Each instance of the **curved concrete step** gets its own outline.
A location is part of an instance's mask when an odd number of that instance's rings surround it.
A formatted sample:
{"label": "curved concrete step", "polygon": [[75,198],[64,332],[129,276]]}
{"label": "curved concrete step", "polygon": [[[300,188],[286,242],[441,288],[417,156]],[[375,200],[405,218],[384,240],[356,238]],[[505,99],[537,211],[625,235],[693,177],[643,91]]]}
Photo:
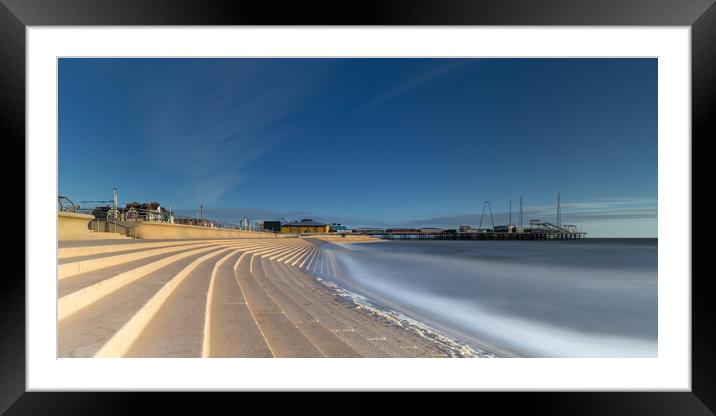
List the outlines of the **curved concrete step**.
{"label": "curved concrete step", "polygon": [[310,258],[315,248],[310,246],[306,253],[302,254],[301,256],[290,263],[293,267],[296,267],[300,269],[303,267]]}
{"label": "curved concrete step", "polygon": [[[196,268],[177,288],[174,294],[167,299],[144,329],[142,334],[134,342],[125,356],[133,357],[198,357],[202,355],[203,346],[206,335],[203,331],[206,323],[207,295],[212,279],[217,271],[228,259],[237,254],[239,250],[234,251],[220,258],[215,257],[216,263],[206,262]],[[255,250],[260,250],[270,245],[269,250],[277,250],[282,253],[286,251],[291,252],[300,249],[292,246],[286,249],[285,245],[266,244],[251,247]],[[264,254],[274,256],[280,254]],[[186,339],[193,340],[188,343]]]}
{"label": "curved concrete step", "polygon": [[62,259],[74,257],[80,257],[104,254],[114,254],[131,250],[146,249],[151,249],[171,246],[186,245],[214,242],[222,242],[215,240],[167,240],[148,242],[145,240],[129,240],[120,242],[112,241],[101,242],[99,241],[62,241],[58,243],[58,259]]}
{"label": "curved concrete step", "polygon": [[328,330],[344,342],[361,356],[368,357],[385,357],[390,355],[365,337],[354,330],[354,326],[345,322],[337,317],[334,308],[322,306],[315,302],[316,299],[308,293],[315,288],[308,286],[302,289],[288,282],[289,278],[285,276],[285,265],[269,264],[280,281],[276,283],[282,290],[317,320]]}
{"label": "curved concrete step", "polygon": [[153,256],[139,259],[84,273],[69,277],[58,281],[58,296],[62,297],[68,294],[75,292],[99,282],[121,274],[127,272],[163,259],[172,254],[178,254],[187,252],[193,249],[192,247],[184,247],[183,249],[169,254],[165,253],[157,254]]}
{"label": "curved concrete step", "polygon": [[311,272],[315,270],[315,267],[318,257],[320,253],[320,249],[316,248],[315,248],[309,259],[307,261],[302,269],[303,270],[307,272]]}
{"label": "curved concrete step", "polygon": [[408,343],[397,343],[393,341],[393,331],[379,326],[372,322],[368,324],[366,317],[351,311],[349,306],[342,301],[337,300],[327,289],[318,286],[312,277],[290,267],[279,265],[283,270],[282,276],[287,280],[288,284],[292,285],[302,291],[310,307],[329,315],[331,320],[324,318],[324,322],[331,325],[331,329],[344,335],[354,334],[368,341],[378,349],[371,349],[371,356],[408,357],[412,355],[400,347]]}
{"label": "curved concrete step", "polygon": [[[208,260],[232,249],[228,247],[224,247],[204,255],[196,259],[188,265],[168,281],[133,315],[131,319],[122,326],[102,347],[95,355],[95,357],[122,357],[126,355],[137,341],[141,338],[144,331],[165,303],[170,299],[177,289],[198,267]],[[200,320],[203,325],[203,315]],[[193,337],[187,336],[187,340]],[[201,341],[196,343],[201,345]],[[159,344],[162,345],[161,339]]]}
{"label": "curved concrete step", "polygon": [[[63,263],[98,261],[109,265],[59,280],[58,321],[59,357],[386,357],[426,356],[430,349],[411,335],[354,310],[302,270],[318,273],[340,273],[340,265],[314,242],[301,239],[274,239],[226,240],[179,243],[175,240],[156,243],[113,244],[102,242],[100,251],[77,245],[67,246],[86,257],[65,258]],[[121,245],[119,254],[106,248]]]}
{"label": "curved concrete step", "polygon": [[[302,252],[305,248],[306,247],[296,246],[298,247],[294,247],[290,250],[279,254],[273,255],[268,257],[269,260],[276,261],[283,261],[288,258],[296,256],[298,253]],[[267,256],[261,256],[265,258]]]}
{"label": "curved concrete step", "polygon": [[321,250],[321,257],[319,266],[320,268],[319,273],[324,276],[329,275],[330,275],[327,258],[326,252],[325,250]]}
{"label": "curved concrete step", "polygon": [[274,282],[278,277],[270,264],[270,260],[264,258],[261,261],[261,267],[257,267],[254,274],[257,280],[262,286],[271,299],[283,310],[286,315],[326,357],[360,357],[360,353],[337,337],[335,333],[324,326],[322,322],[317,319],[300,305],[290,296],[287,295],[281,287]]}
{"label": "curved concrete step", "polygon": [[258,255],[252,254],[243,258],[237,268],[237,280],[247,302],[250,311],[255,318],[275,357],[320,357],[324,356],[298,328],[289,320],[281,309],[266,293],[256,280],[251,272],[254,268],[253,264]]}
{"label": "curved concrete step", "polygon": [[275,251],[267,253],[261,254],[260,253],[260,257],[266,257],[270,259],[274,259],[279,257],[283,257],[284,255],[292,253],[298,249],[297,247],[291,246],[291,247],[279,249]]}
{"label": "curved concrete step", "polygon": [[[135,294],[139,292],[146,293],[139,288],[151,285],[159,279],[165,279],[169,276],[177,273],[180,267],[187,265],[189,261],[207,250],[218,249],[220,245],[213,247],[207,247],[198,251],[188,248],[181,252],[187,256],[170,258],[165,255],[161,255],[104,269],[100,272],[109,272],[104,275],[98,271],[91,272],[84,276],[77,276],[60,281],[64,294],[68,292],[77,292],[76,288],[94,287],[96,283],[118,276],[111,271],[121,271],[118,275],[132,274],[135,278],[130,284],[117,287],[109,296],[98,297],[92,301],[85,299],[86,306],[79,309],[80,313],[76,320],[73,314],[66,316],[61,314],[62,340],[61,356],[88,356],[88,351],[94,353],[98,348],[96,339],[98,333],[107,338],[110,325],[100,324],[95,328],[91,316],[97,316],[99,320],[104,313],[111,313],[111,309],[118,309],[114,317],[115,331],[117,323],[127,319],[126,310],[140,307],[138,297],[128,303],[124,301],[126,293]],[[251,241],[232,245],[248,247],[254,249],[263,249],[268,245],[261,242]],[[76,343],[85,337],[86,345],[77,347]],[[83,329],[81,325],[76,325],[79,320],[89,326]],[[110,310],[103,309],[107,304],[114,305]],[[151,269],[146,269],[147,263],[154,263]],[[142,267],[135,268],[138,262],[143,262]],[[219,240],[225,245],[227,240]],[[157,259],[161,264],[156,264]],[[125,310],[124,315],[120,310]],[[69,320],[66,325],[64,320]],[[83,313],[86,307],[87,313]]]}
{"label": "curved concrete step", "polygon": [[182,251],[185,247],[192,247],[197,248],[211,245],[211,243],[198,243],[200,244],[163,247],[154,249],[136,250],[120,254],[108,255],[107,253],[97,254],[75,258],[68,258],[60,260],[58,267],[58,278],[62,280],[66,278],[100,269],[162,254]]}
{"label": "curved concrete step", "polygon": [[332,307],[329,313],[342,324],[342,331],[355,331],[371,342],[390,356],[397,357],[415,357],[420,353],[415,348],[415,343],[410,336],[395,328],[390,328],[386,324],[377,322],[372,318],[361,313],[352,313],[349,306],[342,300],[337,300],[328,289],[318,286],[315,278],[296,269],[284,266],[285,274],[298,287],[304,287],[309,301],[320,308]]}
{"label": "curved concrete step", "polygon": [[292,263],[297,262],[309,252],[312,248],[313,247],[307,245],[300,250],[296,253],[289,257],[282,258],[277,260],[277,261],[289,264],[294,264]]}
{"label": "curved concrete step", "polygon": [[117,290],[110,296],[104,297],[62,320],[58,322],[59,357],[90,357],[95,355],[105,343],[113,337],[161,288],[194,261],[207,253],[201,252],[178,260],[156,270]]}
{"label": "curved concrete step", "polygon": [[257,358],[274,356],[268,344],[248,306],[237,281],[236,270],[240,261],[251,253],[243,252],[234,254],[222,263],[217,262],[211,276],[211,280],[207,295],[202,352],[202,357],[252,357]]}
{"label": "curved concrete step", "polygon": [[294,250],[281,256],[271,259],[272,261],[281,262],[286,262],[301,255],[303,253],[309,248],[305,246],[302,247],[298,247]]}
{"label": "curved concrete step", "polygon": [[84,287],[78,290],[60,297],[58,301],[58,320],[62,321],[74,313],[125,286],[143,277],[152,272],[162,268],[188,256],[205,252],[224,246],[222,245],[212,245],[191,250],[171,255],[141,266],[113,276]]}
{"label": "curved concrete step", "polygon": [[[196,267],[183,275],[178,275],[153,297],[133,319],[142,320],[143,324],[138,324],[140,334],[132,333],[137,338],[128,340],[130,347],[121,355],[127,357],[202,357],[207,296],[212,275],[216,268],[232,257],[240,253],[240,249],[225,248],[209,256],[198,259]],[[151,302],[157,303],[156,307],[151,307]],[[140,316],[141,312],[148,316]]]}
{"label": "curved concrete step", "polygon": [[264,256],[264,255],[268,256],[289,250],[293,249],[292,248],[280,245],[273,245],[268,244],[251,251],[252,254],[259,256]]}
{"label": "curved concrete step", "polygon": [[[197,245],[192,244],[177,246],[177,251],[163,251],[158,254],[152,253],[153,255],[146,257],[83,273],[60,280],[58,284],[58,293],[60,297],[109,278],[113,277],[122,273],[131,271],[140,267],[168,257],[169,255],[185,253],[198,247],[207,247],[211,244],[204,243]],[[257,245],[251,242],[242,242],[222,241],[213,245],[231,245],[237,247],[242,247],[249,249],[263,247],[263,245]]]}

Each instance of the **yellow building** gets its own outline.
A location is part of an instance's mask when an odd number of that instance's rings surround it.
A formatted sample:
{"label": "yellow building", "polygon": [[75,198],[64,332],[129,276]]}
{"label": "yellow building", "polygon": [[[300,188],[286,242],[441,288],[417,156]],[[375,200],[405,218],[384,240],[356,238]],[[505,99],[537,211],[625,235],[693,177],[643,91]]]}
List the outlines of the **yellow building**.
{"label": "yellow building", "polygon": [[330,225],[317,222],[310,219],[303,219],[299,222],[289,223],[281,225],[281,233],[328,233],[329,231]]}

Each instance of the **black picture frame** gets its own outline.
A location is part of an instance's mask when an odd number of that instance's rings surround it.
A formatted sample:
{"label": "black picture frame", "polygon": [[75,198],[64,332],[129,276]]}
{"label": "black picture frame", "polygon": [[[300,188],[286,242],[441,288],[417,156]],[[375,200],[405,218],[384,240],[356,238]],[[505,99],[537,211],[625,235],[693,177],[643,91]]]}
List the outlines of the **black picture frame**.
{"label": "black picture frame", "polygon": [[[703,142],[715,136],[713,110],[716,106],[716,10],[713,0],[456,0],[393,0],[349,2],[288,2],[279,5],[269,1],[173,0],[0,0],[0,136],[5,146],[6,161],[25,153],[25,26],[126,25],[516,25],[689,26],[692,32],[692,142]],[[552,414],[707,415],[716,413],[716,345],[714,341],[716,314],[709,287],[709,273],[692,278],[692,391],[688,392],[481,393],[477,399],[481,408],[497,404],[501,414],[516,410]],[[130,414],[146,409],[147,394],[113,393],[51,393],[25,392],[25,263],[0,278],[0,414]],[[340,396],[345,410],[353,413],[372,411],[373,403],[349,392],[350,397]],[[19,180],[3,184],[15,200],[26,193]],[[172,397],[174,406],[208,399],[185,394]],[[24,235],[24,226],[16,220],[4,228],[12,236]],[[382,404],[384,411],[404,410],[407,402],[398,405]],[[293,400],[291,406],[309,405],[313,397]],[[13,179],[20,167],[12,167],[6,179]]]}

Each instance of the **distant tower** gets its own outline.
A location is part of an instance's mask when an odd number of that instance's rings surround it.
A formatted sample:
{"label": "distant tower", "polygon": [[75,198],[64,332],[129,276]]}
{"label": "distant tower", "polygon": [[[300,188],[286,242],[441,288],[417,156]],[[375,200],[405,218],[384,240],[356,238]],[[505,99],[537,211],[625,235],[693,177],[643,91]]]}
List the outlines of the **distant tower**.
{"label": "distant tower", "polygon": [[560,227],[561,227],[561,211],[560,198],[560,194],[558,191],[557,196],[557,226]]}
{"label": "distant tower", "polygon": [[478,228],[481,229],[482,227],[483,219],[485,212],[485,208],[489,209],[490,218],[493,229],[494,231],[494,220],[491,209],[491,205],[489,201],[485,201],[483,207],[482,213],[480,221],[480,224]]}

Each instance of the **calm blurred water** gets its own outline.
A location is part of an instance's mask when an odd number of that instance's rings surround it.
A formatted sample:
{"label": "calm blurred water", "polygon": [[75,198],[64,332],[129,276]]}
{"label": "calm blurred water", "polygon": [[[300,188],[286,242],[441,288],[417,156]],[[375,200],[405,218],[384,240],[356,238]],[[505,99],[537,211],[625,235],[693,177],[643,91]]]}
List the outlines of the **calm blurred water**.
{"label": "calm blurred water", "polygon": [[485,345],[520,356],[549,357],[655,357],[657,352],[657,239],[587,239],[579,241],[391,241],[369,244],[326,244],[321,275],[388,308],[392,308],[476,346]]}

